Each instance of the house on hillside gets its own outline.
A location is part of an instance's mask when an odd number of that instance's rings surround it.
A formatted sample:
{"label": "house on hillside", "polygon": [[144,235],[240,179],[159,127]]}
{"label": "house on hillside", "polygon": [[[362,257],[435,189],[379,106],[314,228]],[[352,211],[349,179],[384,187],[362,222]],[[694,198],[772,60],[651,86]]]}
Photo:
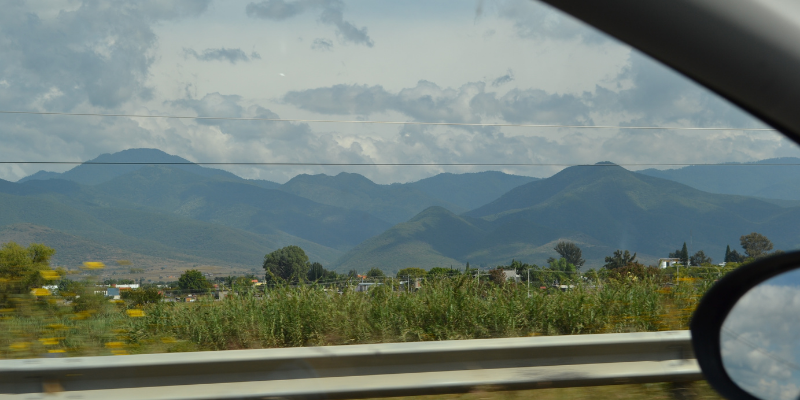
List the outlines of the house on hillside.
{"label": "house on hillside", "polygon": [[673,267],[677,264],[681,264],[681,259],[679,258],[660,258],[658,261],[659,268],[664,269],[668,267]]}

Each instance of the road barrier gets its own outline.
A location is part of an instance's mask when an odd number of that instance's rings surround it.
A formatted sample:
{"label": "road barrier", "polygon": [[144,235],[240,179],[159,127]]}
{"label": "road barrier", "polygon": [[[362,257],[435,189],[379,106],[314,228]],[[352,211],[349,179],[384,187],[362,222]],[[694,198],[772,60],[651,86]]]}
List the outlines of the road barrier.
{"label": "road barrier", "polygon": [[701,380],[702,376],[694,356],[689,331],[582,335],[314,347],[117,356],[0,360],[0,398],[45,399],[142,399],[165,400],[191,399],[336,398],[354,398],[466,392],[477,390],[510,390],[657,382],[681,382]]}

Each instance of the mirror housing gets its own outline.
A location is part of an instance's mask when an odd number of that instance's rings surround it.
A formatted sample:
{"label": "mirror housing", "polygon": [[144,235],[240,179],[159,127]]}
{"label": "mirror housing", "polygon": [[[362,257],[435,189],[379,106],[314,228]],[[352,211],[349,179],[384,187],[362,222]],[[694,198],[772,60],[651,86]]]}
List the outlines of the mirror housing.
{"label": "mirror housing", "polygon": [[723,325],[730,312],[741,298],[756,286],[780,274],[800,268],[800,252],[793,252],[765,258],[739,268],[731,272],[714,285],[706,294],[699,304],[692,318],[690,326],[694,351],[702,371],[710,385],[722,395],[729,399],[758,399],[734,382],[728,374],[723,364],[722,356],[721,333]]}

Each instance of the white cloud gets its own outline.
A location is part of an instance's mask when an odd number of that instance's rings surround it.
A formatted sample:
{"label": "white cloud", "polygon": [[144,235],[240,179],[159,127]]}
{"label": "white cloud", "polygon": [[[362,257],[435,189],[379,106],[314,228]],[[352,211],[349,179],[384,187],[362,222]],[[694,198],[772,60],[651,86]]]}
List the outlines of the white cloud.
{"label": "white cloud", "polygon": [[[756,126],[753,119],[687,80],[545,6],[527,1],[486,2],[477,19],[473,2],[349,2],[328,0],[268,1],[236,0],[217,3],[209,11],[205,2],[68,3],[62,12],[13,2],[0,17],[0,52],[0,109],[224,116],[280,116],[285,118],[406,120],[440,122],[484,122],[712,126]],[[132,147],[154,147],[196,161],[379,162],[461,163],[466,162],[553,163],[746,161],[784,155],[798,155],[796,146],[774,134],[744,134],[736,131],[701,134],[652,131],[437,127],[337,124],[9,116],[0,116],[4,158],[84,160]],[[418,179],[442,171],[467,172],[487,169],[478,167],[230,167],[233,172],[282,182],[299,173],[360,172],[381,183]],[[13,180],[36,171],[34,166],[0,168],[0,177]],[[508,167],[507,172],[537,176],[551,175],[557,168]]]}
{"label": "white cloud", "polygon": [[265,0],[265,1],[249,3],[245,10],[249,17],[280,21],[294,17],[310,9],[321,9],[319,19],[322,23],[334,26],[336,30],[336,35],[345,43],[360,44],[371,48],[374,44],[368,33],[366,27],[358,27],[352,23],[344,20],[343,13],[345,6],[344,2],[340,0],[296,0],[292,1],[278,0]]}
{"label": "white cloud", "polygon": [[791,271],[761,284],[752,289],[739,300],[728,316],[723,324],[721,338],[723,364],[731,379],[741,387],[757,397],[773,399],[796,399],[800,393],[800,331],[796,316],[796,311],[800,305],[800,271]]}
{"label": "white cloud", "polygon": [[190,56],[200,61],[227,61],[232,64],[236,64],[238,62],[247,62],[253,59],[261,59],[260,54],[253,52],[249,57],[243,50],[236,48],[226,48],[222,48],[210,49],[206,49],[199,53],[193,49],[184,49],[185,56]]}
{"label": "white cloud", "polygon": [[330,51],[333,47],[333,42],[329,40],[322,38],[316,38],[312,43],[311,48],[315,50],[324,51]]}

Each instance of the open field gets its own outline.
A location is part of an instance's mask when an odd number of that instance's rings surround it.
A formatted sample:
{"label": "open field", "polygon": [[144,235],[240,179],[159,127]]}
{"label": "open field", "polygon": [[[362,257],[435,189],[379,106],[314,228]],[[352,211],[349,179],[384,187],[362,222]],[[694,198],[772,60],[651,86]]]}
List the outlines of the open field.
{"label": "open field", "polygon": [[[123,302],[111,303],[101,297],[64,307],[54,298],[19,302],[17,309],[6,309],[0,324],[0,356],[4,358],[24,358],[48,356],[85,356],[348,344],[386,342],[425,341],[543,335],[559,335],[687,329],[691,314],[699,299],[712,283],[710,279],[682,278],[678,285],[665,285],[662,279],[630,277],[609,280],[598,286],[578,285],[574,290],[536,289],[528,296],[527,286],[516,284],[498,285],[488,281],[478,282],[470,276],[428,281],[420,291],[409,293],[393,291],[387,286],[373,288],[368,294],[346,290],[341,294],[315,286],[283,287],[269,290],[261,297],[251,295],[233,296],[223,301],[202,300],[194,303],[156,303],[133,309]],[[543,389],[535,392],[536,398],[553,399],[579,398],[588,399],[671,398],[673,389],[669,383],[592,388]],[[515,392],[486,392],[444,396],[429,396],[430,400],[449,399],[517,399],[535,395],[530,391]],[[689,390],[700,398],[718,398],[704,383],[693,383],[680,390]]]}
{"label": "open field", "polygon": [[422,289],[411,293],[392,291],[389,286],[376,287],[366,294],[346,290],[341,295],[317,286],[281,287],[269,290],[262,297],[251,295],[233,296],[221,301],[201,300],[195,303],[159,303],[146,305],[143,309],[130,309],[124,302],[112,303],[89,295],[69,306],[59,305],[58,299],[45,297],[17,303],[17,309],[6,309],[0,324],[0,356],[7,358],[34,357],[56,350],[70,356],[87,355],[189,351],[415,341],[670,330],[687,329],[690,316],[700,297],[710,285],[710,280],[683,278],[679,284],[670,286],[654,279],[630,277],[607,281],[598,286],[580,285],[569,291],[535,289],[529,296],[525,285],[511,284],[500,285],[463,276],[428,281]]}

